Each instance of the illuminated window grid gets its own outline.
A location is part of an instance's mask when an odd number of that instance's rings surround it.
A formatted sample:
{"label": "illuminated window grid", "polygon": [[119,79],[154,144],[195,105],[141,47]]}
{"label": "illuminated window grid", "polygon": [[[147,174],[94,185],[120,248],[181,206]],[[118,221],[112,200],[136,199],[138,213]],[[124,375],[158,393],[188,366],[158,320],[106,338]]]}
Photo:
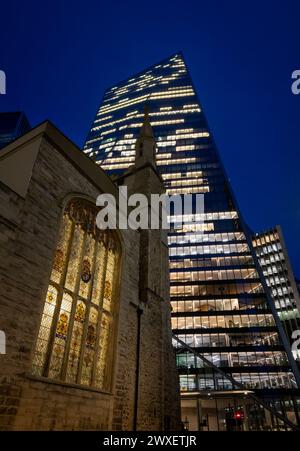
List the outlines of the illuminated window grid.
{"label": "illuminated window grid", "polygon": [[291,279],[293,276],[289,271],[287,262],[283,250],[283,245],[277,228],[260,234],[256,234],[253,239],[253,243],[257,253],[267,284],[270,288],[271,293],[277,310],[286,332],[287,336],[291,336],[293,330],[298,330],[300,326],[299,309],[298,310],[299,298],[296,286]]}
{"label": "illuminated window grid", "polygon": [[172,328],[175,329],[184,329],[182,330],[191,329],[225,329],[240,328],[263,327],[270,327],[275,326],[275,322],[271,314],[254,314],[242,313],[238,315],[226,315],[226,316],[219,314],[215,316],[183,316],[185,315],[177,316],[172,318]]}
{"label": "illuminated window grid", "polygon": [[121,101],[115,105],[102,107],[101,108],[98,113],[99,116],[108,112],[114,111],[133,105],[143,102],[144,103],[147,101],[151,100],[166,99],[170,99],[182,97],[195,96],[193,89],[189,89],[184,91],[183,90],[175,91],[171,91],[167,93],[161,92],[153,93],[149,95],[144,95],[132,100]]}
{"label": "illuminated window grid", "polygon": [[[169,234],[168,241],[170,245],[174,243],[179,244],[189,243],[204,242],[221,242],[225,243],[231,241],[246,241],[245,235],[241,232],[207,233],[203,234],[191,233],[186,232],[184,235],[180,234]],[[203,231],[208,232],[214,229],[214,223],[203,223],[202,226]]]}
{"label": "illuminated window grid", "polygon": [[170,195],[183,194],[198,194],[205,193],[209,192],[210,188],[208,187],[200,187],[202,188],[197,187],[193,187],[189,186],[191,187],[179,188],[167,188],[166,190],[166,194]]}
{"label": "illuminated window grid", "polygon": [[[200,129],[200,122],[196,125],[194,118],[198,119],[197,115],[190,111],[184,115],[185,121],[183,130],[177,132],[171,124],[165,124],[154,127],[158,151],[158,161],[163,162],[167,160],[166,164],[159,164],[159,168],[166,183],[166,188],[184,190],[188,187],[199,189],[195,192],[201,192],[204,186],[217,193],[222,193],[225,180],[221,172],[215,155],[211,155],[211,160],[204,163],[201,159],[204,148],[193,148],[199,145],[195,140],[203,140],[209,151],[211,144],[206,144],[210,137],[207,129]],[[238,230],[234,236],[225,233],[220,236],[222,243],[217,244],[217,234],[213,237],[204,237],[205,240],[214,240],[216,244],[211,244],[211,241],[205,241],[200,249],[198,244],[188,243],[187,247],[176,243],[174,248],[170,247],[170,252],[175,254],[170,256],[170,267],[176,263],[178,270],[183,269],[186,261],[201,258],[213,263],[215,261],[226,271],[229,266],[234,266],[235,276],[242,269],[248,269],[242,273],[245,278],[235,289],[234,283],[229,286],[229,291],[235,291],[238,299],[240,295],[247,296],[250,300],[261,299],[257,303],[258,307],[264,305],[265,301],[260,283],[250,283],[256,281],[248,274],[254,274],[253,262],[247,245],[242,242],[243,238]],[[155,119],[155,114],[160,113],[162,121],[166,120],[175,111],[179,111],[171,117],[182,118],[180,110],[189,109],[201,110],[200,105],[191,96],[174,98],[151,99],[149,89],[147,99],[150,103],[150,112]],[[162,91],[164,85],[166,97],[171,92],[176,92],[176,84],[188,88],[191,84],[181,57],[174,58],[171,64],[157,65],[152,71],[159,70],[165,75],[160,80],[167,83],[154,90]],[[238,221],[238,212],[227,212],[226,208],[217,206],[215,211],[206,214],[207,227],[214,231],[214,225],[221,233],[224,221]],[[200,300],[199,284],[209,292],[213,291],[220,296],[219,285],[205,287],[205,281],[199,283],[197,279],[194,285],[181,286],[171,288],[176,290],[176,298],[194,296]],[[183,225],[181,229],[184,233],[201,231],[202,225],[191,222]],[[182,152],[183,159],[174,157],[179,162],[173,167],[168,163],[174,156]],[[193,161],[186,158],[194,158],[194,152],[189,157],[187,153],[198,150],[200,156]],[[137,110],[137,105],[130,105],[125,109],[124,116],[131,109]],[[262,340],[269,340],[272,334],[267,332]],[[212,347],[213,339],[209,339],[207,343],[208,348]],[[240,308],[239,304],[232,303],[231,309]],[[194,133],[207,133],[207,135],[195,137]],[[138,94],[132,93],[130,99],[134,101]],[[220,303],[218,298],[214,307],[216,311]],[[193,341],[197,335],[191,330],[191,337]],[[121,116],[121,111],[118,105],[118,121]],[[229,298],[230,294],[224,292],[224,299]],[[195,111],[201,121],[201,111]],[[126,165],[120,165],[119,169],[127,169]],[[188,342],[189,338],[184,334],[183,339]],[[206,283],[214,283],[214,279],[210,279]],[[142,117],[142,106],[138,113]],[[208,235],[209,229],[204,232],[204,236]],[[111,167],[112,172],[119,168]],[[130,129],[135,133],[134,138],[137,132],[135,129]],[[165,157],[161,150],[166,150]],[[190,186],[188,180],[193,180]],[[225,284],[220,287],[226,289]],[[197,275],[197,270],[192,272]],[[175,88],[169,91],[169,87]],[[209,272],[205,275],[209,278]],[[231,280],[226,278],[225,282]],[[164,74],[164,71],[171,71]],[[233,238],[233,243],[229,241]],[[199,379],[203,381],[203,376]]]}
{"label": "illuminated window grid", "polygon": [[[181,110],[177,110],[165,112],[150,112],[150,117],[160,116],[179,115],[184,115],[192,113],[196,113],[200,112],[200,109],[183,109]],[[114,120],[106,123],[101,119],[101,125],[94,126],[90,131],[95,131],[112,126],[125,122],[132,120],[131,116],[123,118]],[[179,123],[183,123],[185,119],[175,119],[176,122],[172,121],[151,121],[151,126],[162,125],[167,125]],[[136,114],[133,119],[139,118],[143,118],[143,114]],[[95,120],[95,125],[96,123],[100,120]]]}

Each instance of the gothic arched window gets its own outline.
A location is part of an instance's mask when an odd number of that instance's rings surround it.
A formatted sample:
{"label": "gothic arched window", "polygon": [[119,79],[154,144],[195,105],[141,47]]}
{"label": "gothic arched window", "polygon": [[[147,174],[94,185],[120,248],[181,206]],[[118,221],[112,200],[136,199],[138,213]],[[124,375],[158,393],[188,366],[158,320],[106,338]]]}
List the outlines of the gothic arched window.
{"label": "gothic arched window", "polygon": [[34,375],[48,378],[53,380],[93,387],[102,390],[110,390],[111,368],[112,364],[114,319],[116,307],[116,283],[119,274],[120,250],[119,240],[113,231],[100,231],[96,226],[97,209],[92,204],[80,199],[73,199],[65,209],[61,226],[41,322],[33,358],[32,371]]}

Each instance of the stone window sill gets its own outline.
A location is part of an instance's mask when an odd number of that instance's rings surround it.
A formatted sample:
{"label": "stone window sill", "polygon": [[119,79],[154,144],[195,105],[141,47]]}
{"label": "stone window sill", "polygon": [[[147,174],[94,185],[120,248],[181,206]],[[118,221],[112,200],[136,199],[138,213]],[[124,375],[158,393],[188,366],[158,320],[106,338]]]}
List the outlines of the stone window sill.
{"label": "stone window sill", "polygon": [[112,392],[102,390],[92,387],[84,386],[79,384],[75,384],[62,381],[60,381],[49,379],[45,377],[32,375],[33,374],[26,374],[27,379],[53,385],[56,385],[68,388],[74,388],[72,389],[82,390],[90,392],[95,392],[101,394],[102,394],[109,396],[113,396]]}

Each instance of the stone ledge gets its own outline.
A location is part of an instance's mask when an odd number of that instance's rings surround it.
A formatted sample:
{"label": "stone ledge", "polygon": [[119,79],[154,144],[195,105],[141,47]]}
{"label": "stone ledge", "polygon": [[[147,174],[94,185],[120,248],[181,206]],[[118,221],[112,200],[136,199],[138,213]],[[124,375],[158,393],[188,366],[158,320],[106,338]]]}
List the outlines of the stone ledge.
{"label": "stone ledge", "polygon": [[110,397],[114,396],[112,392],[108,392],[91,387],[86,387],[78,384],[74,384],[65,382],[52,380],[44,377],[35,376],[30,374],[26,374],[25,377],[30,380],[48,384],[52,385],[59,386],[66,388],[77,389],[86,391],[90,392],[94,392]]}

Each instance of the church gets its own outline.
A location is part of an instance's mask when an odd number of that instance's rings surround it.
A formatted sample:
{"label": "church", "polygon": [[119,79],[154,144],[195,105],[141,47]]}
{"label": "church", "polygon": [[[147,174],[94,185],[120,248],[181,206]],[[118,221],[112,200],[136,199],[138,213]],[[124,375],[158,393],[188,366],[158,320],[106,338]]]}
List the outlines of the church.
{"label": "church", "polygon": [[155,158],[155,143],[147,112],[136,145],[135,163],[119,178],[111,178],[50,122],[46,121],[2,149],[0,155],[0,278],[0,329],[5,336],[5,354],[0,354],[0,430],[54,430],[171,431],[180,429],[179,387],[172,341],[170,318],[168,250],[166,230],[98,229],[96,222],[97,213],[96,198],[101,193],[111,194],[117,199],[119,185],[126,186],[129,194],[140,193],[146,196],[165,193],[163,183],[157,170]]}

